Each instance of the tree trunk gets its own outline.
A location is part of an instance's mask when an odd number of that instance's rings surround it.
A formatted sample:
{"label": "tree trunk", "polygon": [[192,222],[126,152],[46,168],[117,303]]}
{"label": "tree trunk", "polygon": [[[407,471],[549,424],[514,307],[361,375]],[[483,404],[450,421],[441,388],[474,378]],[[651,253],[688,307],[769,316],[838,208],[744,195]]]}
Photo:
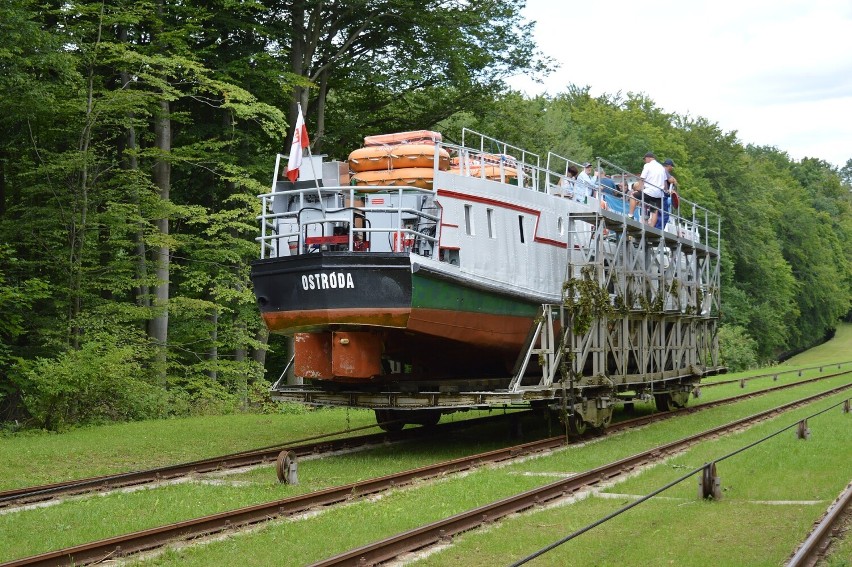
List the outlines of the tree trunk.
{"label": "tree trunk", "polygon": [[[147,270],[147,252],[144,237],[144,229],[142,221],[133,232],[133,239],[136,256],[136,272],[135,277],[137,284],[133,287],[137,305],[147,308],[151,307],[150,291],[147,282],[148,275]],[[126,159],[123,160],[123,168],[132,171],[138,170],[138,159],[136,154],[137,146],[135,129],[132,123],[134,117],[131,113],[128,117],[131,124],[124,136],[124,146]],[[138,185],[134,183],[131,196],[132,201],[142,218],[140,207],[141,200],[138,191]],[[120,76],[122,89],[131,82],[131,77],[127,71],[122,70]],[[119,33],[119,40],[127,43],[127,28],[122,28]]]}
{"label": "tree trunk", "polygon": [[0,151],[0,217],[5,216],[6,206],[6,184],[5,163],[4,152]]}
{"label": "tree trunk", "polygon": [[[296,75],[303,76],[307,70],[306,62],[308,47],[306,39],[305,19],[306,15],[305,4],[295,2],[290,11],[292,22],[292,42],[290,46],[290,57],[291,71]],[[293,129],[297,120],[298,106],[302,101],[307,102],[307,89],[300,87],[294,87],[289,112],[290,129],[284,147],[289,148],[293,138]],[[302,110],[307,110],[305,103]]]}
{"label": "tree trunk", "polygon": [[322,149],[325,126],[325,104],[327,96],[328,82],[328,71],[323,71],[321,75],[318,94],[316,103],[317,113],[317,123],[316,134],[313,140],[313,151],[317,154],[322,153]]}
{"label": "tree trunk", "polygon": [[269,333],[265,326],[261,326],[256,334],[256,338],[261,346],[253,350],[252,356],[253,360],[265,368],[266,357],[267,353],[267,346]]}
{"label": "tree trunk", "polygon": [[[247,355],[247,349],[245,343],[240,343],[234,350],[233,354],[235,362],[242,363],[246,361]],[[234,328],[235,326],[237,336],[243,336],[246,331],[246,326],[245,321],[238,317],[234,322]]]}
{"label": "tree trunk", "polygon": [[[75,189],[69,231],[69,243],[70,247],[69,264],[69,344],[75,350],[80,348],[80,342],[82,331],[78,325],[77,320],[82,310],[82,302],[83,258],[85,251],[88,214],[88,185],[89,177],[88,154],[90,150],[91,134],[94,118],[94,67],[90,66],[88,71],[87,86],[86,115],[78,146],[78,151],[83,160],[78,179],[73,183]],[[97,43],[101,40],[99,31]]]}
{"label": "tree trunk", "polygon": [[[242,410],[245,411],[248,409],[248,380],[249,374],[245,364],[247,353],[247,349],[245,344],[240,342],[234,351],[234,360],[239,371],[240,376],[242,376],[240,398],[240,405]],[[233,324],[236,330],[235,334],[239,337],[245,336],[246,328],[245,321],[238,316]]]}
{"label": "tree trunk", "polygon": [[[232,311],[233,315],[233,320],[232,325],[235,330],[235,336],[238,338],[235,342],[234,357],[235,362],[242,363],[246,361],[248,352],[248,346],[243,338],[246,336],[247,328],[246,321],[238,305],[235,305]],[[238,292],[242,292],[244,288],[243,283],[237,282],[236,286]]]}
{"label": "tree trunk", "polygon": [[[155,362],[155,373],[159,378],[161,385],[165,385],[167,374],[168,313],[170,264],[170,252],[168,244],[162,244],[154,251],[156,259],[155,264],[156,282],[153,305],[154,313],[149,325],[149,336],[154,343],[156,351]],[[164,99],[160,104],[160,113],[155,117],[154,128],[156,148],[162,152],[153,167],[153,178],[160,191],[160,198],[164,201],[169,201],[171,165],[166,156],[170,153],[171,143],[170,103]],[[156,226],[165,241],[169,233],[169,218],[157,219]]]}
{"label": "tree trunk", "polygon": [[[219,312],[218,307],[214,305],[209,320],[211,325],[210,338],[210,344],[207,355],[208,360],[211,364],[207,372],[208,377],[213,381],[218,381],[218,334]],[[211,289],[208,295],[208,300],[215,303],[215,297]]]}

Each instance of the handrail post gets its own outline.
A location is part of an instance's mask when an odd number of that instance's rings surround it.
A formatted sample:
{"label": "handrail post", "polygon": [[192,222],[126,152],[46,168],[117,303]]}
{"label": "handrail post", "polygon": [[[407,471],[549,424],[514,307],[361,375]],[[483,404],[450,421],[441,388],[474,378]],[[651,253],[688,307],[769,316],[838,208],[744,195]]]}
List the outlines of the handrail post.
{"label": "handrail post", "polygon": [[263,195],[262,199],[261,222],[261,250],[260,259],[266,259],[265,247],[266,249],[266,223],[267,201],[267,197]]}

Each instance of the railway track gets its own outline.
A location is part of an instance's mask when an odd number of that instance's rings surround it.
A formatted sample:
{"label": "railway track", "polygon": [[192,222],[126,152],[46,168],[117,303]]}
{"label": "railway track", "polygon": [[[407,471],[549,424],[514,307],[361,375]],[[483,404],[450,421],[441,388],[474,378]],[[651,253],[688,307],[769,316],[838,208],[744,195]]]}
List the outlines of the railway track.
{"label": "railway track", "polygon": [[787,567],[811,567],[824,557],[834,535],[841,527],[844,521],[852,512],[852,481],[830,506],[823,517],[815,526],[808,537],[796,551],[791,559],[787,562]]}
{"label": "railway track", "polygon": [[634,455],[550,484],[510,497],[407,531],[312,564],[311,567],[356,566],[372,565],[394,559],[402,555],[448,539],[457,534],[491,523],[506,516],[570,496],[578,491],[626,474],[643,465],[684,450],[702,441],[751,425],[826,397],[852,388],[852,383],[811,396],[768,410],[729,423]]}
{"label": "railway track", "polygon": [[[412,482],[441,475],[460,472],[489,463],[503,461],[559,448],[569,442],[563,435],[435,464],[386,476],[317,491],[311,493],[140,531],[4,563],[2,567],[33,565],[45,566],[62,565],[84,565],[157,548],[174,541],[200,537],[295,514],[321,506],[326,506],[373,494]],[[569,480],[584,478],[587,484],[593,484],[612,477],[705,438],[750,423],[852,387],[848,384],[712,430],[594,470]],[[676,415],[688,414],[760,395],[756,392],[662,414],[654,414],[620,422],[611,426],[610,431],[626,430]],[[406,540],[405,549],[399,548],[397,554],[421,547],[453,533],[466,530],[474,515],[469,518],[434,529],[426,529]],[[482,512],[489,521],[509,513],[523,502],[522,498],[504,508],[499,505],[491,511]],[[373,556],[383,556],[394,543],[380,544],[375,551],[364,551],[367,563],[374,561]],[[561,494],[580,489],[576,488],[554,489],[553,494]],[[540,493],[539,498],[553,499],[550,491]],[[776,387],[782,389],[792,387],[800,382]],[[328,564],[350,564],[347,559],[338,559],[344,562]],[[534,494],[530,501],[537,501]]]}
{"label": "railway track", "polygon": [[[506,419],[503,414],[481,418],[440,424],[431,428],[415,428],[394,432],[386,432],[336,439],[329,438],[354,432],[378,427],[378,425],[370,425],[256,449],[155,468],[60,482],[51,484],[18,488],[0,492],[0,510],[12,508],[95,492],[102,493],[123,488],[180,479],[195,474],[201,474],[275,462],[284,449],[295,457],[320,456],[340,451],[381,445],[389,441],[400,442],[432,435],[436,435],[493,421]],[[841,372],[786,384],[718,401],[730,403],[758,395],[834,377],[845,372]],[[703,404],[672,412],[666,415],[680,415],[713,406]]]}
{"label": "railway track", "polygon": [[831,367],[836,365],[839,370],[843,365],[852,364],[852,361],[838,363],[824,364],[798,369],[778,371],[741,378],[729,379],[704,383],[699,386],[701,388],[708,388],[735,383],[739,383],[743,388],[746,382],[757,379],[771,377],[775,379],[780,375],[797,373],[800,378],[804,372],[817,369],[821,372],[826,368]]}
{"label": "railway track", "polygon": [[284,449],[300,459],[309,456],[319,456],[341,451],[380,445],[390,442],[401,442],[449,432],[504,419],[508,416],[516,416],[527,411],[502,414],[473,419],[450,422],[431,427],[423,427],[334,439],[329,438],[379,426],[371,425],[322,435],[252,450],[148,469],[67,481],[44,485],[18,488],[0,492],[0,509],[14,507],[66,497],[94,492],[100,492],[182,478],[194,474],[200,474],[274,462]]}

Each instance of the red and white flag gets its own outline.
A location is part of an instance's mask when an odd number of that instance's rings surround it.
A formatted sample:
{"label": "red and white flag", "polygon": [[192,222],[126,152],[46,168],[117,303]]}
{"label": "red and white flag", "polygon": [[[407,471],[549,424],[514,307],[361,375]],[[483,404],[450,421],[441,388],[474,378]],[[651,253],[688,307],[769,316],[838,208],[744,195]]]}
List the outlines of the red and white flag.
{"label": "red and white flag", "polygon": [[287,168],[287,176],[291,182],[296,182],[299,176],[299,169],[302,163],[303,149],[308,148],[310,143],[307,130],[302,113],[301,107],[299,104],[297,120],[295,126],[291,148]]}

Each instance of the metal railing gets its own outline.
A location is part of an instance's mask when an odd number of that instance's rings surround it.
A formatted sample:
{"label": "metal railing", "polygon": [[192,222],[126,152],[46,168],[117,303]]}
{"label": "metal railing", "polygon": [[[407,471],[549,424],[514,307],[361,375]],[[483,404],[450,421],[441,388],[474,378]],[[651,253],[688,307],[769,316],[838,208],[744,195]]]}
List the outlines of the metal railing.
{"label": "metal railing", "polygon": [[492,156],[501,163],[514,160],[517,171],[517,186],[539,191],[541,186],[541,156],[534,153],[464,127],[462,133],[462,142],[461,147],[467,152],[484,160],[486,156]]}
{"label": "metal railing", "polygon": [[[450,153],[450,173],[516,185],[520,188],[576,199],[583,193],[583,202],[598,211],[605,210],[636,220],[646,227],[645,216],[657,211],[659,219],[659,230],[714,249],[721,248],[721,216],[679,196],[677,208],[666,195],[659,209],[646,201],[644,192],[636,200],[632,196],[632,186],[640,177],[603,158],[595,158],[595,174],[590,185],[574,179],[566,181],[568,167],[573,165],[581,172],[582,164],[552,152],[548,152],[545,167],[541,166],[541,156],[464,127],[461,145],[439,143],[435,146]],[[272,191],[258,196],[262,201],[260,238],[261,258],[282,254],[282,242],[290,253],[306,253],[317,247],[307,242],[306,226],[319,227],[320,245],[324,242],[353,251],[366,251],[362,243],[368,241],[372,234],[387,232],[395,250],[397,242],[427,242],[434,245],[429,253],[434,254],[437,247],[440,218],[425,211],[402,205],[406,194],[434,195],[434,190],[408,186],[319,186],[277,191],[279,167],[282,155],[277,155]],[[381,207],[354,206],[368,195],[386,194],[397,199],[396,206]],[[367,220],[368,213],[396,213],[396,220],[388,226],[372,226]],[[272,210],[275,199],[290,199],[299,198],[298,208],[276,213]],[[617,189],[603,185],[597,175],[605,167]],[[442,171],[437,150],[433,164],[433,177]],[[345,234],[335,234],[333,226],[344,227]],[[302,219],[299,212],[304,209],[314,212]],[[326,202],[334,195],[340,202],[330,205]]]}
{"label": "metal railing", "polygon": [[[329,245],[344,246],[347,251],[366,251],[369,247],[363,247],[360,243],[369,243],[369,235],[380,233],[388,234],[389,241],[393,240],[395,251],[401,251],[407,241],[437,243],[434,228],[441,218],[421,210],[403,205],[403,195],[432,195],[432,190],[406,186],[391,187],[385,186],[350,186],[346,187],[314,187],[271,192],[259,195],[262,203],[261,213],[257,217],[261,224],[261,235],[254,240],[261,242],[261,260],[273,254],[282,256],[282,245],[287,248],[289,254],[305,254]],[[368,195],[386,195],[397,198],[396,206],[370,206],[365,203],[354,205]],[[369,213],[388,213],[396,215],[396,222],[389,226],[369,227]],[[293,210],[275,213],[273,207],[276,198],[288,201],[293,197],[299,198],[299,205]],[[317,197],[320,201],[329,196],[338,198],[344,196],[343,203],[336,206],[311,206]],[[311,226],[319,227],[319,235],[309,236],[307,228]],[[409,227],[412,218],[419,219],[415,224],[419,229]],[[335,228],[344,228],[344,234],[335,234]]]}

